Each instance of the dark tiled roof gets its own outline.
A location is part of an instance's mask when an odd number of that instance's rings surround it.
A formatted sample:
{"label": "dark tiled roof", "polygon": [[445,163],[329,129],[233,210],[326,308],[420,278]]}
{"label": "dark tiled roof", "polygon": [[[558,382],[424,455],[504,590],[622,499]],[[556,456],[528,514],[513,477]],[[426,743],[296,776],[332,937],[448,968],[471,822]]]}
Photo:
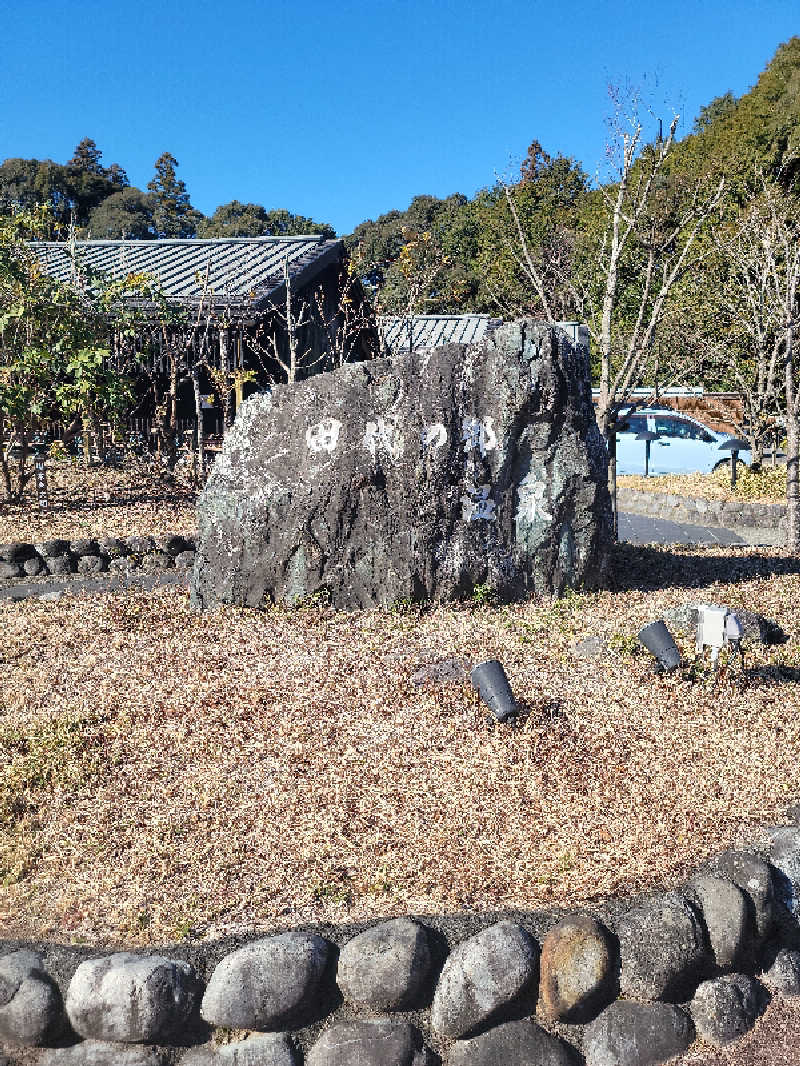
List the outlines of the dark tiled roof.
{"label": "dark tiled roof", "polygon": [[467,314],[455,315],[379,316],[378,327],[383,346],[392,353],[412,350],[427,349],[450,343],[472,343],[483,339],[488,329],[501,321],[484,315]]}
{"label": "dark tiled roof", "polygon": [[[429,349],[449,343],[467,344],[482,340],[487,332],[502,324],[502,319],[476,314],[450,315],[379,316],[377,321],[382,346],[392,354],[413,350]],[[553,324],[566,331],[574,343],[589,347],[589,338],[587,327],[577,322],[557,322]]]}
{"label": "dark tiled roof", "polygon": [[[310,283],[324,268],[343,257],[342,241],[321,239],[313,236],[216,239],[134,240],[90,240],[74,242],[76,259],[90,272],[104,273],[118,280],[132,273],[145,273],[158,279],[164,296],[179,303],[198,304],[204,296],[215,307],[225,306],[258,310],[268,306],[284,282],[284,260],[288,262],[293,287],[299,289]],[[41,242],[33,245],[47,272],[59,280],[68,281],[72,277],[73,265],[69,243]]]}

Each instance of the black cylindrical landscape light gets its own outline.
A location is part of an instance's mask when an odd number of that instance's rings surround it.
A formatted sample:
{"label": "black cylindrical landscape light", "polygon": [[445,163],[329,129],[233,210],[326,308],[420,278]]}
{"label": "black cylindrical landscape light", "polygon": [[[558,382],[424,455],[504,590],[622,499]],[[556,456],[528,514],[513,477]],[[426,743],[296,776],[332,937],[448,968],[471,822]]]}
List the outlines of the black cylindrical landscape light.
{"label": "black cylindrical landscape light", "polygon": [[750,446],[748,442],[740,438],[736,438],[732,437],[722,442],[719,446],[719,450],[727,451],[731,452],[731,488],[734,489],[736,484],[736,464],[739,452],[749,450]]}
{"label": "black cylindrical landscape light", "polygon": [[645,441],[645,477],[649,477],[649,466],[651,442],[659,438],[660,434],[649,430],[642,430],[637,435],[635,439]]}
{"label": "black cylindrical landscape light", "polygon": [[502,722],[516,714],[519,707],[513,695],[509,682],[502,665],[498,660],[489,660],[474,667],[471,672],[470,677],[472,684],[478,691],[483,702],[487,705],[494,716]]}
{"label": "black cylindrical landscape light", "polygon": [[645,648],[652,653],[665,671],[673,670],[680,665],[680,653],[666,625],[663,620],[658,620],[642,628],[638,634],[638,638]]}

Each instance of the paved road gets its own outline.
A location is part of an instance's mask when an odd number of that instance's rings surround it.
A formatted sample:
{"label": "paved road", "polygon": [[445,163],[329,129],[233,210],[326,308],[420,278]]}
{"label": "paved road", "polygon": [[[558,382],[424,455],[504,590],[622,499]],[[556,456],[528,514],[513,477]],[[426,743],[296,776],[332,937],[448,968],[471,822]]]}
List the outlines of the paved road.
{"label": "paved road", "polygon": [[619,516],[618,529],[619,540],[638,545],[651,543],[668,544],[719,545],[774,545],[777,540],[777,531],[772,529],[766,530],[757,529],[736,531],[716,526],[701,526],[621,512]]}

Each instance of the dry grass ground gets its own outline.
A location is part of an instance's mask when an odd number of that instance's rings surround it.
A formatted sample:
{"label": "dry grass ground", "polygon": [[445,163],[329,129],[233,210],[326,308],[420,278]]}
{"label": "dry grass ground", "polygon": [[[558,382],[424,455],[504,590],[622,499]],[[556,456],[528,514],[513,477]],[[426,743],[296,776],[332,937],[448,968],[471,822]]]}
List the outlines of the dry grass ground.
{"label": "dry grass ground", "polygon": [[86,538],[104,534],[109,536],[148,535],[193,532],[195,525],[194,511],[195,491],[177,479],[167,482],[140,464],[128,463],[125,468],[93,466],[67,461],[47,462],[48,509],[38,509],[35,482],[29,482],[22,502],[16,505],[0,502],[0,544],[18,540],[28,542],[56,538]]}
{"label": "dry grass ground", "polygon": [[746,468],[740,467],[735,491],[730,488],[730,471],[723,469],[710,474],[659,475],[650,477],[638,476],[619,476],[618,487],[648,492],[672,494],[688,497],[739,502],[745,501],[775,503],[785,502],[786,488],[786,470],[784,466],[773,468],[767,465],[759,473],[751,472]]}
{"label": "dry grass ground", "polygon": [[[166,942],[185,932],[207,937],[245,926],[263,930],[314,920],[355,920],[394,914],[582,904],[606,893],[640,891],[681,878],[705,856],[737,840],[752,839],[798,795],[800,560],[772,551],[665,551],[619,547],[617,557],[618,589],[549,603],[347,613],[316,606],[262,613],[228,608],[201,616],[191,612],[185,590],[176,588],[0,604],[0,935],[138,944]],[[780,648],[754,648],[742,670],[733,666],[714,678],[701,669],[656,677],[648,656],[636,650],[635,633],[665,606],[700,599],[760,610],[781,624],[793,640]],[[490,722],[465,681],[416,686],[410,679],[418,667],[457,656],[472,662],[500,657],[527,712],[516,729]],[[592,661],[573,657],[571,646],[589,633],[607,638],[610,653]]]}

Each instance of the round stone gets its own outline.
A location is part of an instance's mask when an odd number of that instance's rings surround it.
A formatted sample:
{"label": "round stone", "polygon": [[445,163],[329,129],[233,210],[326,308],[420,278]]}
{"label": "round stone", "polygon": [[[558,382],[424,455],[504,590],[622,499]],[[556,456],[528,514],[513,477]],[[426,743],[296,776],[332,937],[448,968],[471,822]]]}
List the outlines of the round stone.
{"label": "round stone", "polygon": [[688,883],[687,893],[701,910],[706,927],[715,964],[720,970],[733,969],[743,959],[752,938],[747,898],[740,888],[728,879],[707,874],[699,874]]}
{"label": "round stone", "polygon": [[586,1066],[654,1066],[680,1054],[688,1048],[695,1035],[694,1025],[688,1014],[679,1007],[663,1003],[643,1003],[621,1000],[612,1004],[587,1026],[584,1035],[583,1050]]}
{"label": "round stone", "polygon": [[758,987],[753,978],[742,974],[728,974],[702,983],[698,988],[689,1006],[698,1034],[717,1047],[723,1047],[741,1036],[753,1027],[758,1013],[759,1000]]}
{"label": "round stone", "polygon": [[578,1022],[587,1021],[615,998],[615,953],[608,931],[596,920],[587,916],[571,916],[561,922],[548,933],[543,942],[540,960],[539,1006],[543,1016],[556,1021]]}
{"label": "round stone", "polygon": [[112,537],[101,538],[98,542],[100,553],[111,558],[116,558],[128,554],[129,550],[127,543],[123,539]]}
{"label": "round stone", "polygon": [[800,951],[788,949],[781,949],[777,953],[773,962],[761,975],[762,982],[772,991],[780,995],[789,996],[795,996],[800,995]]}
{"label": "round stone", "polygon": [[34,546],[39,554],[46,557],[54,556],[61,556],[69,551],[69,541],[64,539],[52,539],[41,542],[37,542]]}
{"label": "round stone", "polygon": [[712,961],[699,911],[680,895],[668,894],[653,899],[629,912],[618,921],[616,930],[620,946],[621,963],[620,990],[624,996],[634,999],[675,1001],[683,998]]}
{"label": "round stone", "polygon": [[77,562],[77,572],[83,574],[101,573],[105,568],[105,561],[100,555],[82,555]]}
{"label": "round stone", "polygon": [[56,576],[68,574],[74,572],[74,560],[70,553],[62,553],[64,554],[48,556],[44,559],[49,574]]}
{"label": "round stone", "polygon": [[127,541],[130,551],[136,554],[144,555],[155,550],[155,545],[152,537],[148,536],[130,536]]}
{"label": "round stone", "polygon": [[84,538],[81,538],[70,541],[69,548],[70,552],[77,556],[90,555],[96,555],[99,551],[99,545],[97,541],[93,539]]}
{"label": "round stone", "polygon": [[407,918],[399,918],[379,924],[354,937],[342,948],[338,963],[337,982],[344,995],[351,1003],[377,1012],[407,1010],[419,1006],[420,995],[424,992],[431,970],[431,956],[427,932],[424,927]]}
{"label": "round stone", "polygon": [[23,949],[4,956],[0,960],[0,1041],[17,1046],[41,1046],[59,1033],[64,1024],[64,1011],[61,994],[56,983],[45,971],[42,957],[36,952]]}
{"label": "round stone", "polygon": [[173,557],[165,552],[159,552],[155,551],[143,555],[141,561],[141,568],[144,573],[156,573],[169,568],[173,567],[174,563]]}
{"label": "round stone", "polygon": [[388,1018],[378,1018],[369,1020],[345,1021],[333,1025],[324,1031],[309,1051],[306,1060],[307,1066],[428,1066],[432,1061],[423,1045],[420,1033],[410,1023]]}
{"label": "round stone", "polygon": [[538,960],[538,945],[522,927],[508,920],[493,925],[458,945],[446,960],[435,992],[431,1013],[431,1027],[440,1038],[463,1038],[488,1021],[500,1010],[516,1000],[534,979]]}
{"label": "round stone", "polygon": [[121,951],[108,957],[89,959],[79,965],[69,985],[66,1000],[67,1013],[74,1030],[84,1038],[102,1041],[119,1041],[133,1043],[153,1043],[167,1040],[176,1033],[191,1019],[196,1007],[197,984],[193,968],[189,963],[172,960],[157,955],[141,956]]}
{"label": "round stone", "polygon": [[223,958],[214,971],[208,983],[201,1009],[202,1017],[211,1024],[231,1028],[268,1030],[292,1025],[313,1004],[330,958],[331,946],[328,941],[316,935],[297,932],[289,932],[250,943]]}
{"label": "round stone", "polygon": [[509,1022],[493,1028],[482,1034],[471,1039],[454,1042],[447,1066],[530,1066],[574,1066],[576,1059],[570,1048],[560,1040],[529,1020]]}
{"label": "round stone", "polygon": [[24,573],[28,576],[36,576],[45,570],[45,564],[42,558],[39,555],[35,555],[25,560],[23,564]]}

